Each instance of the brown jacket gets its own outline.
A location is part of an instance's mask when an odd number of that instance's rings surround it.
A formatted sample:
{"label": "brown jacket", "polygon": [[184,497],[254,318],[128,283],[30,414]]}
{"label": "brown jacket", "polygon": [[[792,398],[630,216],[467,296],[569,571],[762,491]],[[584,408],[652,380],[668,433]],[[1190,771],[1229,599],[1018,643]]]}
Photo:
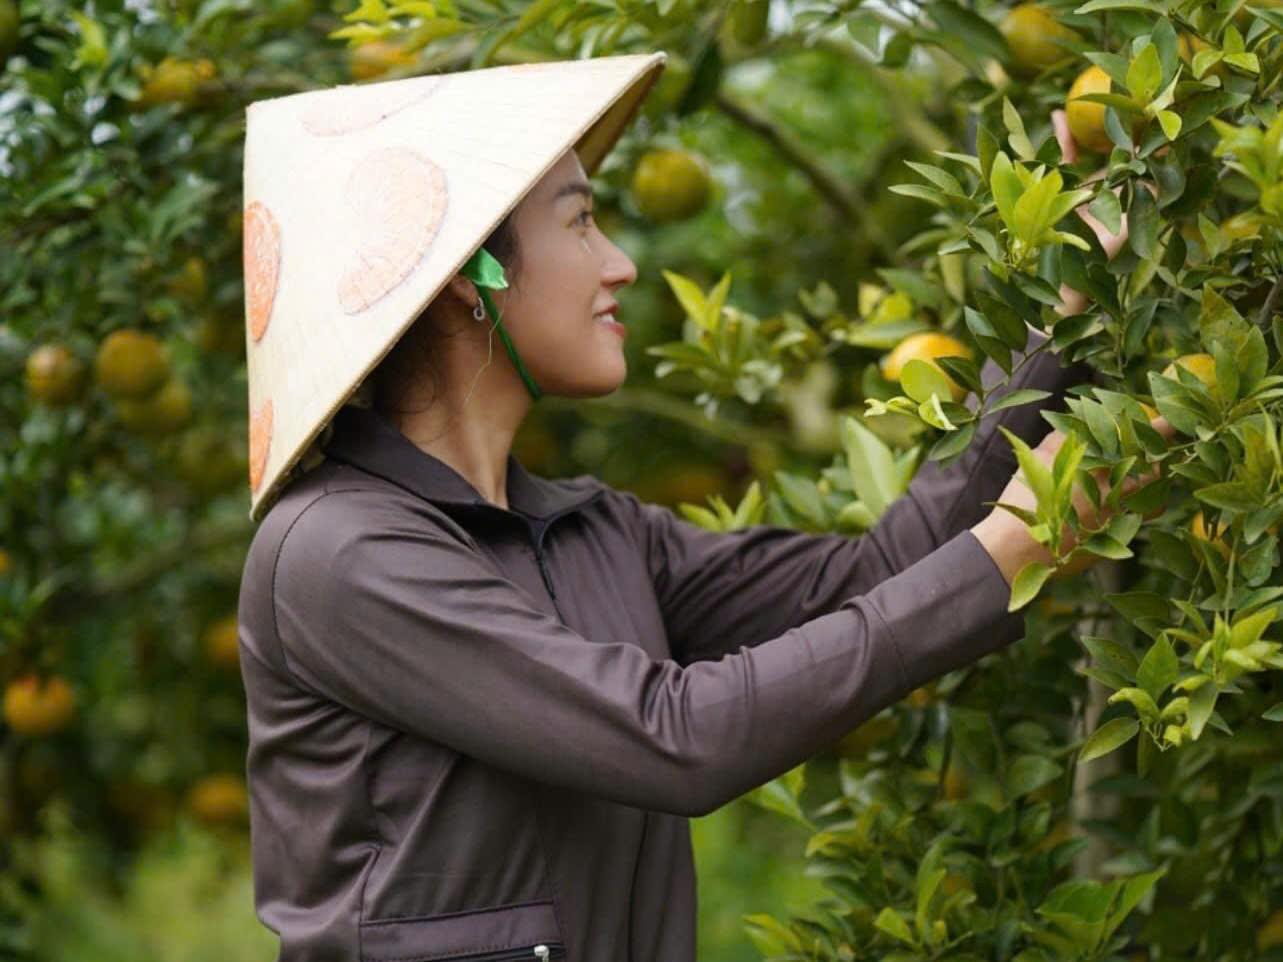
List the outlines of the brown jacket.
{"label": "brown jacket", "polygon": [[[1045,354],[1021,369],[1014,386],[1050,389],[1056,397],[986,417],[970,452],[945,471],[928,462],[875,528],[859,539],[762,526],[727,534],[707,532],[586,475],[564,481],[537,478],[509,459],[507,512],[483,500],[463,478],[367,409],[341,409],[324,463],[291,484],[257,529],[244,569],[239,611],[250,742],[248,761],[257,912],[281,938],[281,962],[390,962],[562,958],[578,962],[693,962],[696,896],[688,822],[789,769],[915,687],[1015,640],[1023,633],[1023,614],[1005,612],[1010,592],[998,568],[968,528],[982,518],[1016,467],[999,422],[1032,444],[1051,429],[1038,410],[1061,406],[1063,391],[1089,374]],[[987,386],[1003,375],[990,361],[982,373]]]}

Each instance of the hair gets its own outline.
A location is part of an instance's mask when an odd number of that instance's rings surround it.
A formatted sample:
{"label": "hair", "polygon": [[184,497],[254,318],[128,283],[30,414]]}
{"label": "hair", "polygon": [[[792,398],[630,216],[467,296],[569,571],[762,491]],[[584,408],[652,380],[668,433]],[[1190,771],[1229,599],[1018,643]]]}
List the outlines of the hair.
{"label": "hair", "polygon": [[[395,414],[407,410],[400,405],[407,387],[415,379],[427,375],[433,380],[433,397],[440,392],[441,371],[436,365],[433,347],[447,332],[442,331],[436,317],[430,314],[430,304],[424,308],[392,349],[358,387],[348,402],[361,407],[368,407],[395,422]],[[515,279],[520,269],[520,251],[513,221],[515,210],[508,213],[482,244],[502,265],[509,283]],[[333,424],[328,421],[293,465],[284,472],[276,492],[260,506],[264,514],[295,479],[324,462],[322,451],[332,434]]]}
{"label": "hair", "polygon": [[[362,399],[377,412],[391,420],[396,421],[395,414],[409,410],[401,406],[409,385],[425,376],[431,379],[433,399],[442,391],[442,373],[437,364],[435,348],[444,337],[461,334],[467,327],[451,331],[446,331],[429,303],[362,385]],[[481,245],[502,265],[510,283],[516,277],[520,266],[520,253],[514,222],[515,210],[508,213]]]}

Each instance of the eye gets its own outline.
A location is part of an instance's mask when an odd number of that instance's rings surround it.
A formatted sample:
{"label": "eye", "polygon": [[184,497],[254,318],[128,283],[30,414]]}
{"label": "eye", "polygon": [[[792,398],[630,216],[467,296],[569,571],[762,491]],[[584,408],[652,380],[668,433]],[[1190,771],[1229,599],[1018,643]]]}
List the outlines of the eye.
{"label": "eye", "polygon": [[591,210],[585,210],[580,213],[576,219],[576,223],[582,223],[586,224],[591,220],[593,215]]}

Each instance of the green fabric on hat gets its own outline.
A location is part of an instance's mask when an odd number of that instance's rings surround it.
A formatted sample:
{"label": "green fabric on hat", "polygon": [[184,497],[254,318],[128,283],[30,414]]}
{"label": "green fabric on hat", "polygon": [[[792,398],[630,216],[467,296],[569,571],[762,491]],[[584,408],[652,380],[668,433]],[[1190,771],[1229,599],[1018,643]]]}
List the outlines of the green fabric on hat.
{"label": "green fabric on hat", "polygon": [[502,266],[484,247],[480,247],[464,265],[461,273],[476,285],[485,309],[493,321],[508,354],[533,399],[537,401],[542,396],[542,392],[522,361],[502,322],[500,315],[490,294],[490,289],[506,289],[508,285]]}

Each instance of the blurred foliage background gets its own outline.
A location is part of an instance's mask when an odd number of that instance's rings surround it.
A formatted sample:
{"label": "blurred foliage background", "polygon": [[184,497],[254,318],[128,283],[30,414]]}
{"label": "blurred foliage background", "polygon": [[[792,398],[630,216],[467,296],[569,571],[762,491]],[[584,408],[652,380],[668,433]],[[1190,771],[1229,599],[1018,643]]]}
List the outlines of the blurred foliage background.
{"label": "blurred foliage background", "polygon": [[[975,389],[977,364],[1024,343],[1026,324],[1055,331],[1053,348],[1101,372],[1062,420],[1082,469],[1166,459],[1179,481],[1098,535],[1092,553],[1113,559],[1078,577],[1027,573],[1027,639],[884,710],[804,767],[693,824],[700,883],[700,959],[796,958],[803,938],[815,959],[1267,959],[1283,945],[1283,794],[1277,644],[1264,637],[1280,594],[1274,526],[1283,512],[1275,411],[1279,390],[1282,16],[1273,2],[1120,0],[1034,4],[832,0],[458,0],[434,3],[324,0],[0,0],[0,678],[5,686],[0,755],[0,957],[59,960],[266,959],[275,940],[252,920],[243,758],[245,735],[234,613],[248,526],[240,174],[246,104],[309,88],[532,60],[663,48],[671,57],[662,82],[596,178],[596,220],[638,263],[638,283],[620,293],[630,370],[627,386],[606,399],[540,402],[522,430],[515,454],[548,477],[589,472],[715,529],[766,522],[859,536],[905,486],[922,458],[960,455],[975,424],[950,387]],[[1100,98],[1070,108],[1083,159],[1060,155],[1049,117],[1090,69]],[[1102,220],[1129,223],[1133,238],[1113,261],[1069,209],[1087,201]],[[1098,303],[1061,319],[1053,309],[1060,280],[1073,280]],[[1169,448],[1142,421],[1156,408],[1185,435]],[[1034,522],[1063,517],[1066,502],[1047,495]],[[1136,752],[1077,765],[1135,738]]]}

